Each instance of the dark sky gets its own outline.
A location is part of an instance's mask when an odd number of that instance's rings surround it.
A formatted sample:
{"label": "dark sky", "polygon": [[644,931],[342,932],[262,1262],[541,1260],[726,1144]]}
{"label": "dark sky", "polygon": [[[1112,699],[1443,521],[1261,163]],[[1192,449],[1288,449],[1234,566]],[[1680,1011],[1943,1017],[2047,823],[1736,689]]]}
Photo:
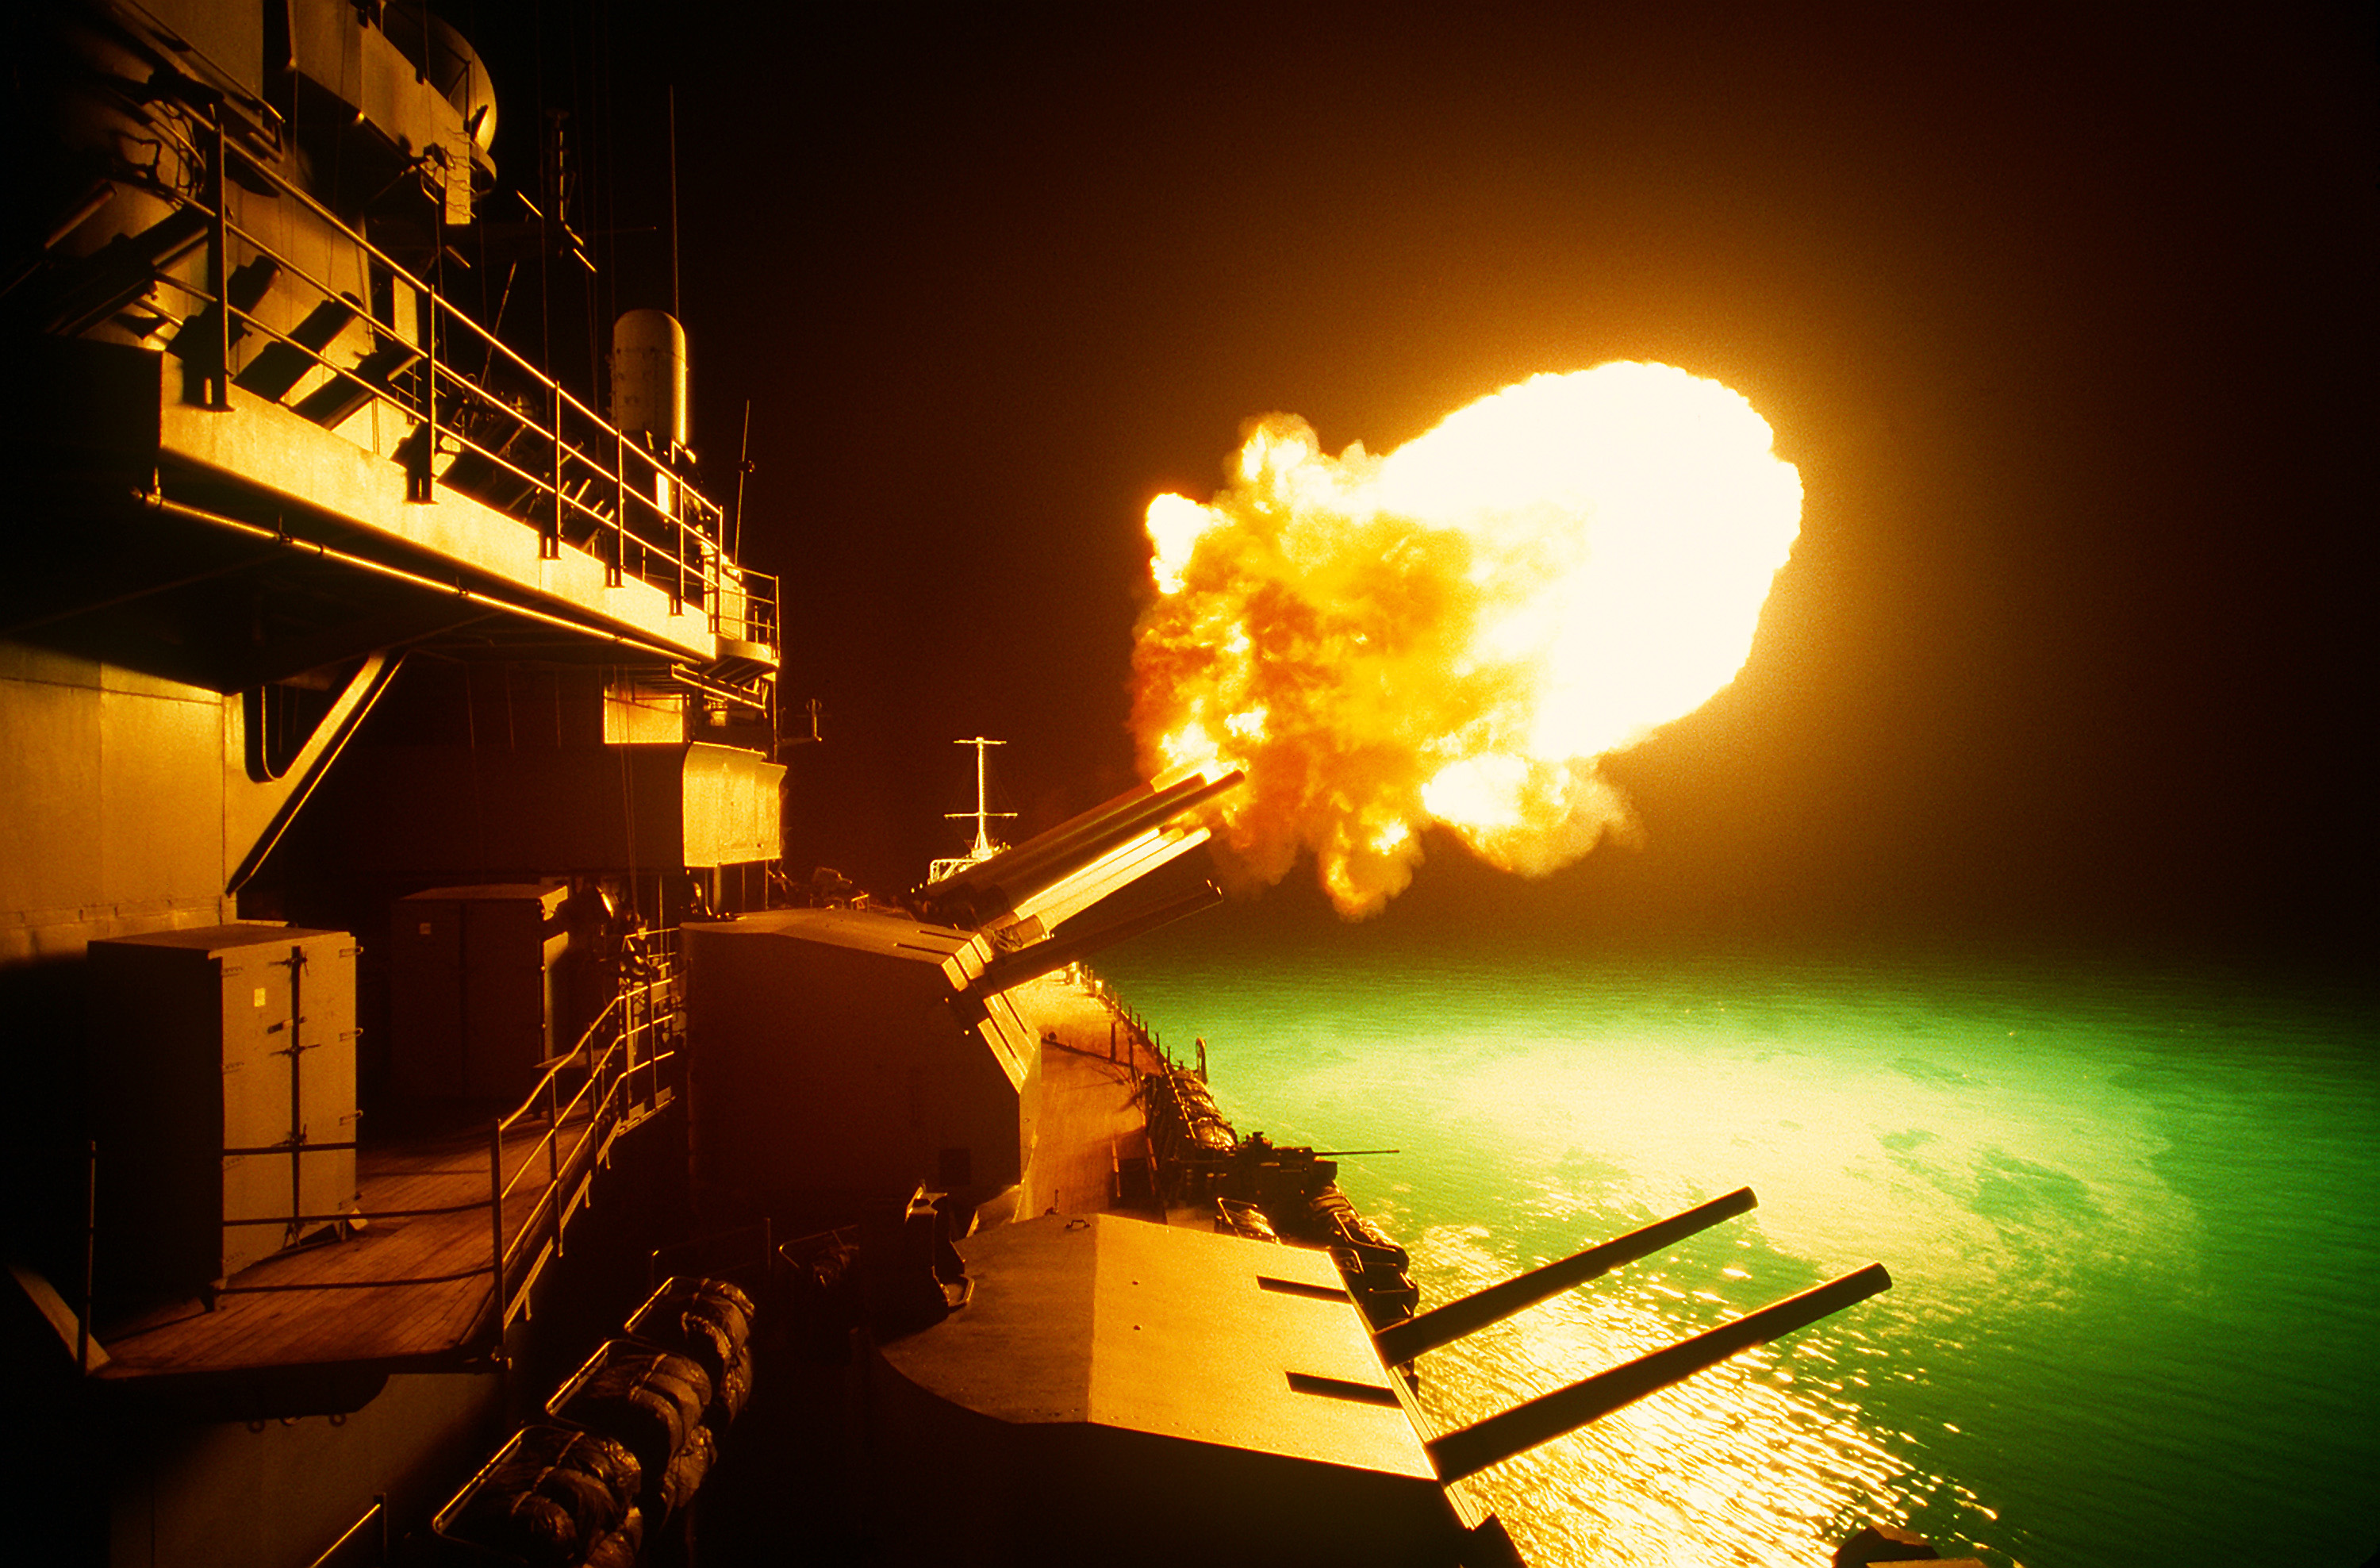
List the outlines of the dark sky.
{"label": "dark sky", "polygon": [[1390,921],[1491,918],[1695,934],[2028,933],[2115,942],[2252,939],[2353,950],[2374,936],[2362,736],[2372,719],[2376,55],[2369,9],[2312,6],[2093,7],[1575,6],[1473,14],[1387,6],[941,13],[858,6],[842,22],[697,6],[611,13],[614,126],[676,81],[685,292],[704,457],[723,473],[749,396],[755,456],[747,553],[786,577],[786,696],[823,701],[827,744],[793,755],[791,854],[890,889],[957,844],[935,815],[968,804],[966,735],[1006,738],[998,770],[1028,833],[1129,783],[1126,660],[1146,580],[1139,514],[1159,489],[1210,494],[1249,415],[1301,413],[1329,446],[1394,447],[1464,403],[1534,372],[1651,358],[1723,380],[1765,414],[1807,489],[1802,537],[1736,685],[1621,762],[1650,838],[1536,885],[1489,875],[1445,843]]}

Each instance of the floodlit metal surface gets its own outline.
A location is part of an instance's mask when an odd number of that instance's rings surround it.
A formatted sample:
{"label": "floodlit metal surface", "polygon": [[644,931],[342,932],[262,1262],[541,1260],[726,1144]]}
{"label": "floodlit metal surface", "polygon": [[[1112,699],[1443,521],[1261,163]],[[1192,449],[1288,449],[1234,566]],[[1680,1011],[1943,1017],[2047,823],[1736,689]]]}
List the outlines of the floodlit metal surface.
{"label": "floodlit metal surface", "polygon": [[953,991],[962,990],[982,976],[994,953],[990,942],[978,934],[913,919],[896,912],[839,908],[771,911],[745,918],[730,927],[701,926],[706,938],[720,932],[783,936],[806,943],[904,963],[924,963],[933,967]]}
{"label": "floodlit metal surface", "polygon": [[1161,828],[1174,818],[1238,786],[1244,777],[1236,771],[1214,780],[1196,773],[1160,788],[1152,784],[1136,787],[1049,831],[918,892],[923,907],[963,925],[985,922],[1017,910],[1034,895],[1056,888],[1109,856],[1128,851],[1135,841]]}
{"label": "floodlit metal surface", "polygon": [[698,743],[686,746],[679,790],[680,846],[686,868],[702,868],[774,860],[782,854],[781,787],[786,768],[739,748]]}
{"label": "floodlit metal surface", "polygon": [[218,922],[226,909],[225,895],[287,823],[382,685],[386,664],[371,661],[279,778],[250,777],[247,718],[240,700],[200,687],[48,650],[0,642],[0,750],[17,762],[0,780],[0,907],[20,915],[0,926],[0,961],[79,951],[89,939]]}
{"label": "floodlit metal surface", "polygon": [[[504,1408],[480,1323],[489,1298],[521,1314],[572,1213],[615,1248],[651,1241],[653,1171],[682,1172],[683,1103],[660,1088],[627,1108],[572,1110],[572,1088],[632,1081],[589,1071],[457,1149],[374,1101],[378,1210],[361,1232],[318,1222],[352,1211],[356,1131],[354,989],[324,960],[284,964],[313,928],[372,932],[401,894],[428,884],[587,872],[670,906],[689,869],[777,855],[778,770],[751,752],[687,745],[674,723],[651,750],[604,749],[595,690],[607,682],[699,695],[712,741],[765,735],[777,663],[774,578],[736,565],[686,456],[650,453],[460,307],[484,298],[461,256],[515,216],[489,178],[494,108],[470,49],[420,6],[79,0],[27,8],[6,31],[35,90],[18,126],[25,237],[9,261],[10,363],[0,443],[12,476],[11,565],[0,577],[0,959],[32,1117],[7,1161],[28,1258],[57,1290],[31,1326],[66,1350],[92,1330],[123,1347],[100,1389],[42,1374],[17,1385],[28,1428],[89,1440],[36,1446],[19,1479],[52,1503],[18,1522],[26,1561],[298,1563],[322,1559],[377,1491],[412,1497],[483,1440]],[[590,692],[568,757],[497,761],[468,679],[440,680],[442,671],[567,672]],[[531,1063],[547,1053],[544,937],[532,931],[510,1002]],[[345,808],[404,769],[408,746],[424,798],[395,816]],[[362,995],[384,1056],[387,952],[374,952]],[[648,981],[643,1039],[675,1039],[668,981]],[[504,1349],[551,1350],[570,1315],[540,1313]],[[655,1162],[625,1182],[611,1162],[622,1129],[650,1122],[621,1157]],[[102,1203],[86,1231],[87,1138],[96,1136]],[[245,909],[304,922],[215,929]],[[397,1100],[368,1058],[366,1095]],[[471,1090],[475,1063],[437,1087]],[[707,878],[743,894],[758,877]]]}
{"label": "floodlit metal surface", "polygon": [[650,437],[657,446],[684,446],[689,439],[690,403],[686,336],[683,326],[665,310],[644,309],[625,311],[613,325],[613,420],[623,432]]}
{"label": "floodlit metal surface", "polygon": [[1131,839],[1055,883],[1018,902],[1014,913],[1021,918],[1038,918],[1046,928],[1056,928],[1105,898],[1205,843],[1210,835],[1208,829],[1172,826]]}
{"label": "floodlit metal surface", "polygon": [[[1015,1422],[1077,1421],[1409,1477],[1435,1479],[1427,1457],[1328,1254],[1110,1215],[1041,1219],[997,1228],[961,1246],[977,1291],[968,1307],[937,1327],[884,1347],[886,1361],[922,1388],[979,1413]],[[1377,1391],[1379,1402],[1297,1391],[1291,1376]]]}
{"label": "floodlit metal surface", "polygon": [[[299,0],[287,10],[293,63],[299,73],[356,112],[358,120],[400,146],[453,148],[466,129],[462,110],[443,93],[422,91],[420,70],[380,30],[342,28],[337,6],[323,0]],[[466,138],[478,162],[486,163],[478,141]],[[454,34],[433,19],[443,45]],[[485,84],[485,71],[480,70],[472,86]],[[485,121],[492,132],[492,109]]]}
{"label": "floodlit metal surface", "polygon": [[1223,894],[1213,883],[1207,883],[1197,890],[1080,930],[1070,924],[1046,939],[999,955],[986,972],[984,985],[987,990],[1003,991],[1087,957],[1110,946],[1220,903]]}
{"label": "floodlit metal surface", "polygon": [[432,505],[407,502],[402,468],[279,405],[234,385],[229,416],[170,400],[164,406],[160,434],[160,463],[188,470],[197,480],[256,485],[285,504],[316,509],[334,517],[358,544],[397,545],[426,553],[434,564],[468,569],[525,596],[526,602],[560,605],[706,662],[717,650],[706,615],[674,608],[665,590],[632,577],[607,586],[603,562],[566,544],[551,559],[541,553],[538,533],[503,512],[442,487]]}
{"label": "floodlit metal surface", "polygon": [[[1154,1562],[1290,1561],[1448,1564],[1463,1553],[1466,1521],[1444,1489],[1327,1255],[1112,1215],[1038,1218],[991,1230],[961,1245],[974,1289],[969,1303],[932,1328],[880,1345],[876,1440],[924,1473],[953,1479],[949,1494],[920,1501],[911,1529],[945,1518],[987,1562],[1053,1561],[1036,1552],[1103,1550],[1129,1538],[1134,1561]],[[1014,1499],[1062,1476],[1068,1507],[1016,1519]]]}

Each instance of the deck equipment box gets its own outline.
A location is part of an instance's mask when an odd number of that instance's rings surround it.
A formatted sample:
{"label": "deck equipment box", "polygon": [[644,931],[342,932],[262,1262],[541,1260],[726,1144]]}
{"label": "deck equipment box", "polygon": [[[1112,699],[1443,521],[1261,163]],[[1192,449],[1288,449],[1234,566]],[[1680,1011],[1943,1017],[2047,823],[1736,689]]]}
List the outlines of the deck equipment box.
{"label": "deck equipment box", "polygon": [[330,1224],[357,1203],[355,939],[347,932],[237,923],[90,943],[91,1100],[96,1150],[96,1263],[105,1280],[124,1288],[200,1290]]}
{"label": "deck equipment box", "polygon": [[536,1086],[549,1057],[571,1044],[553,1038],[563,1010],[558,989],[569,938],[560,912],[569,891],[563,882],[550,881],[433,888],[395,902],[391,917],[392,1068],[394,1088],[407,1098],[470,1098],[516,1104]]}

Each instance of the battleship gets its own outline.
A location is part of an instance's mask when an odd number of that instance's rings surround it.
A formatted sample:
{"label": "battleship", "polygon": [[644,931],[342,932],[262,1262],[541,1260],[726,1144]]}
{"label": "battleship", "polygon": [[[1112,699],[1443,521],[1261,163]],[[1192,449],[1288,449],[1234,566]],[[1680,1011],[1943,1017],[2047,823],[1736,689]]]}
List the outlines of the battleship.
{"label": "battleship", "polygon": [[1461,1430],[1436,1431],[1414,1395],[1431,1350],[1751,1208],[1744,1190],[1463,1299],[1421,1308],[1402,1249],[1339,1190],[1332,1153],[1238,1135],[1205,1079],[1085,966],[1097,954],[1215,901],[1135,890],[1201,845],[1232,772],[1178,769],[1005,848],[978,799],[975,846],[914,887],[877,892],[783,863],[785,756],[810,739],[783,709],[777,582],[741,559],[742,506],[708,485],[688,447],[688,347],[670,312],[631,309],[575,384],[504,306],[518,275],[592,268],[557,140],[500,175],[496,86],[468,39],[419,3],[83,0],[9,21],[18,145],[0,295],[9,362],[10,564],[0,590],[0,998],[24,1123],[8,1146],[12,1556],[113,1565],[749,1561],[1096,1560],[1517,1563],[1510,1534],[1452,1483],[1889,1284],[1873,1267]]}

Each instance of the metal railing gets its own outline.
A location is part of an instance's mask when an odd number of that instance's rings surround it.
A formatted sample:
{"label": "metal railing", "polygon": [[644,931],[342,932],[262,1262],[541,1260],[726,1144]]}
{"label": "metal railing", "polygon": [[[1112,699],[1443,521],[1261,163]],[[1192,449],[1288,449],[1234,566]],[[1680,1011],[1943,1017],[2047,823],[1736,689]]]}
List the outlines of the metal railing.
{"label": "metal railing", "polygon": [[[392,409],[409,426],[390,455],[406,468],[408,499],[432,502],[441,484],[539,529],[541,553],[555,559],[565,543],[601,560],[608,586],[633,577],[667,591],[672,614],[699,608],[713,636],[777,647],[779,580],[727,558],[725,509],[698,492],[672,459],[632,439],[415,273],[225,130],[223,113],[177,105],[150,120],[188,162],[197,178],[161,194],[206,219],[204,282],[197,285],[161,268],[154,280],[190,299],[169,346],[185,363],[207,407],[229,409],[231,386],[257,378],[252,393],[335,427],[372,402]],[[392,302],[386,319],[231,218],[227,183],[263,187],[297,203],[375,270]],[[254,308],[285,278],[310,292],[314,306],[296,329],[281,331]],[[360,322],[372,346],[345,365],[332,358],[335,345]],[[400,288],[410,291],[416,321],[407,336],[394,303]],[[242,304],[234,278],[259,278],[256,298]]]}
{"label": "metal railing", "polygon": [[[673,930],[636,937],[623,955],[623,977],[610,1003],[570,1051],[548,1063],[539,1083],[516,1110],[494,1123],[490,1135],[494,1306],[493,1331],[499,1336],[526,1306],[532,1287],[547,1262],[563,1255],[565,1228],[588,1194],[595,1170],[618,1135],[662,1108],[661,1065],[674,1057],[683,1015]],[[544,1128],[508,1176],[504,1173],[505,1132],[541,1121]],[[527,1181],[542,1174],[542,1185],[509,1244],[504,1207]],[[565,1100],[564,1076],[582,1072],[585,1076]]]}
{"label": "metal railing", "polygon": [[1107,980],[1085,966],[1077,965],[1084,984],[1111,1015],[1110,1057],[1133,1061],[1129,1048],[1135,1046],[1153,1056],[1169,1071],[1178,1066],[1163,1045],[1160,1033],[1149,1026],[1145,1016],[1123,999]]}
{"label": "metal railing", "polygon": [[[493,1342],[527,1305],[530,1289],[548,1261],[562,1255],[565,1229],[587,1197],[592,1175],[618,1136],[664,1107],[662,1068],[674,1059],[684,1016],[674,930],[633,936],[621,955],[621,977],[610,1002],[570,1051],[547,1060],[538,1082],[516,1109],[489,1124],[487,1197],[450,1205],[352,1209],[322,1215],[274,1215],[224,1223],[322,1227],[482,1212],[489,1216],[491,1243],[486,1261],[436,1274],[219,1283],[210,1296],[427,1286],[480,1279],[490,1281],[484,1333]],[[510,1237],[505,1205],[533,1178],[542,1185]],[[542,1129],[507,1170],[505,1134],[541,1124]],[[96,1234],[87,1215],[82,1322],[89,1324],[91,1303],[89,1262]],[[309,1143],[308,1150],[355,1149],[355,1143]],[[584,1075],[565,1097],[565,1076]]]}
{"label": "metal railing", "polygon": [[387,1564],[390,1555],[390,1534],[386,1493],[375,1494],[371,1505],[334,1541],[309,1564],[307,1568],[328,1568],[356,1557],[346,1550],[352,1545],[370,1550],[370,1562],[375,1564]]}

